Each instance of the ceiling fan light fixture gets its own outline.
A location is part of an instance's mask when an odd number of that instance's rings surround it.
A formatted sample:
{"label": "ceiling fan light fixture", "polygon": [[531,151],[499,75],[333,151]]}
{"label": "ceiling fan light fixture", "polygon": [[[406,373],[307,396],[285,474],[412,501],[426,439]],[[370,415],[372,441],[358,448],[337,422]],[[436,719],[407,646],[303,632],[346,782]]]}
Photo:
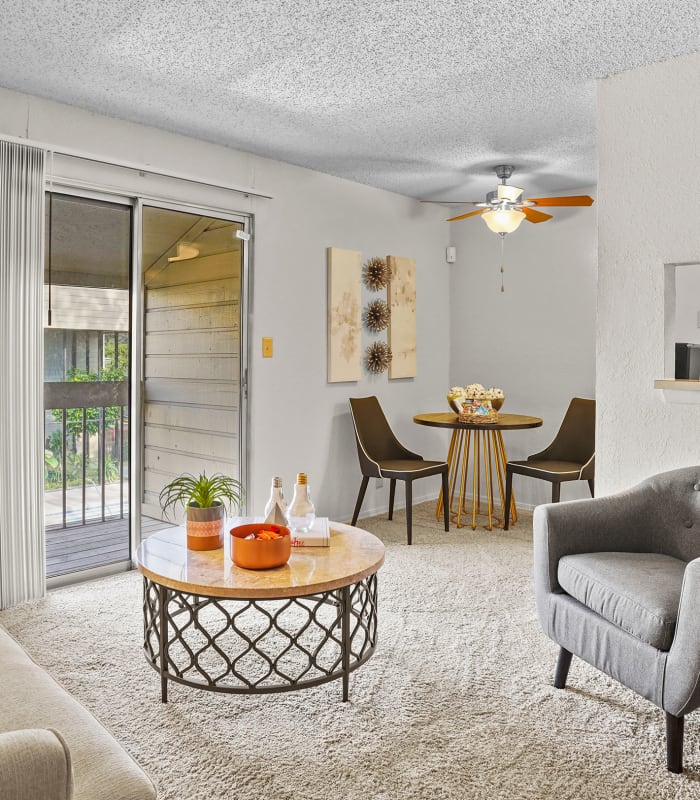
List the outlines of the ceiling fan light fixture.
{"label": "ceiling fan light fixture", "polygon": [[514,232],[519,226],[525,217],[524,212],[513,209],[497,209],[484,212],[481,216],[484,221],[492,232],[505,234]]}
{"label": "ceiling fan light fixture", "polygon": [[504,200],[513,203],[517,201],[522,194],[524,190],[521,188],[509,185],[502,184],[497,186],[497,196],[500,201]]}

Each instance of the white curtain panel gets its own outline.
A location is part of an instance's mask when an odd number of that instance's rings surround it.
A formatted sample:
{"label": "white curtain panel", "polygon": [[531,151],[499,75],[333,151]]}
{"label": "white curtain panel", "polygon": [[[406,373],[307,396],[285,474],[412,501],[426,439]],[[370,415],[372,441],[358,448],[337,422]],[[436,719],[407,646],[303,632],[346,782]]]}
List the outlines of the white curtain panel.
{"label": "white curtain panel", "polygon": [[43,397],[43,283],[44,261],[44,150],[0,140],[0,609],[42,597],[45,593],[45,542],[43,504],[43,460],[44,454]]}

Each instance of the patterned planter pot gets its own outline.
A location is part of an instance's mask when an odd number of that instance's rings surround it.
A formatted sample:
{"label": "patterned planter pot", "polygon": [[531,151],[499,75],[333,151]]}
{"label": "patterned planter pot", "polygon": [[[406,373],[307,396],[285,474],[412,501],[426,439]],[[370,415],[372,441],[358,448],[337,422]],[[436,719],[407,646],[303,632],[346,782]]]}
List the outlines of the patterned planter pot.
{"label": "patterned planter pot", "polygon": [[188,549],[197,550],[211,550],[223,547],[224,539],[224,532],[225,510],[223,505],[219,503],[211,507],[205,508],[194,506],[187,506],[187,518],[186,525]]}

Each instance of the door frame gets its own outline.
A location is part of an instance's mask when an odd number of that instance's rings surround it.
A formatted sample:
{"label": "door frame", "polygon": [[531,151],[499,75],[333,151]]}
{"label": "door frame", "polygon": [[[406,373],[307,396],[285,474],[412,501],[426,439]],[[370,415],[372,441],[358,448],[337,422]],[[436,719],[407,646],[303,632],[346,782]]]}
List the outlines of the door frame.
{"label": "door frame", "polygon": [[131,468],[130,479],[131,544],[132,564],[141,538],[141,500],[143,493],[144,400],[143,373],[144,343],[144,297],[142,257],[143,207],[151,207],[205,216],[238,223],[249,238],[241,238],[240,340],[239,437],[239,479],[245,488],[248,484],[249,472],[249,323],[252,304],[251,279],[250,271],[253,218],[251,214],[230,211],[205,205],[194,205],[172,201],[137,197],[135,202],[132,250],[132,278],[134,289],[132,293],[132,323],[133,339],[132,360],[131,407],[138,410],[138,418],[130,429]]}

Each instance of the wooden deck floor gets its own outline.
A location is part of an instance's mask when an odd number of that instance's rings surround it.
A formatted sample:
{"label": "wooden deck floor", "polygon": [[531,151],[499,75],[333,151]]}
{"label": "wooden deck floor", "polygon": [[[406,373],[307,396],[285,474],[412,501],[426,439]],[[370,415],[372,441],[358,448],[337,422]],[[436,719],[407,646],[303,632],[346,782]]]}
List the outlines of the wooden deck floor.
{"label": "wooden deck floor", "polygon": [[[46,536],[47,577],[51,578],[68,573],[129,560],[130,556],[128,519],[117,519],[73,527],[64,529],[60,528],[47,529]],[[159,520],[142,516],[142,538],[164,528],[172,527],[172,523],[165,523]]]}

